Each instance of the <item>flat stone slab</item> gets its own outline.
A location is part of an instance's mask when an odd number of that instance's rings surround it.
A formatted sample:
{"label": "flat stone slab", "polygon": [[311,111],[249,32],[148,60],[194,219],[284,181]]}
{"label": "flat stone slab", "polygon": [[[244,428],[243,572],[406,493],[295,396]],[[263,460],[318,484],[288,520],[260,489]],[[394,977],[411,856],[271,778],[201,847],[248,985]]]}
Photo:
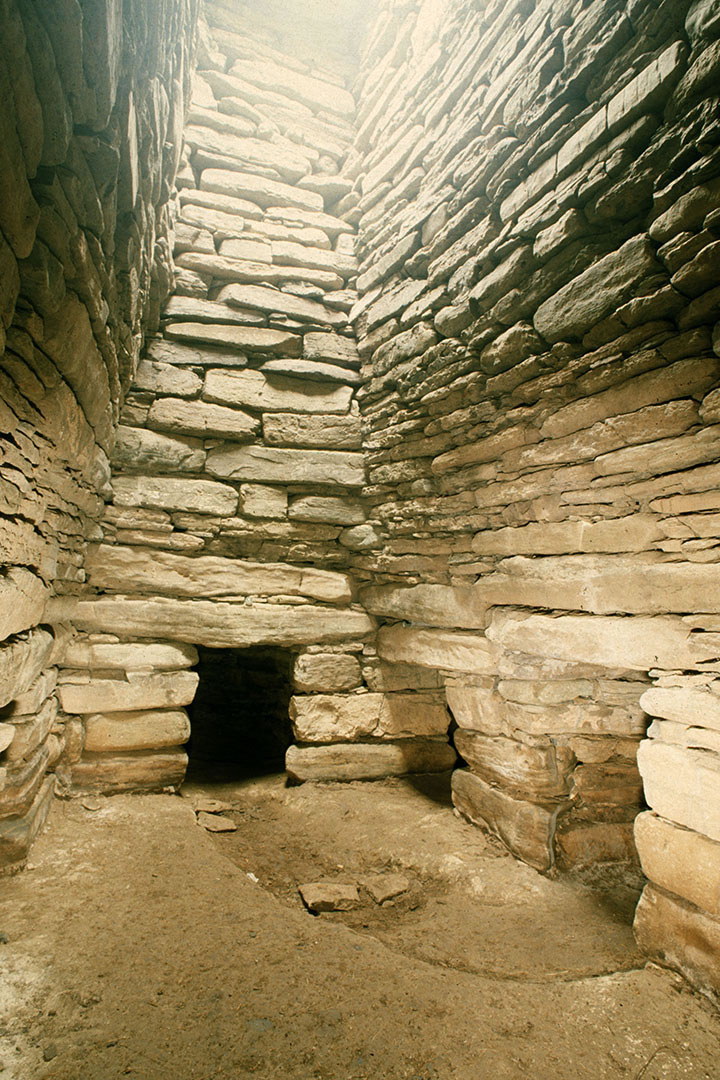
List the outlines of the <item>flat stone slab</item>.
{"label": "flat stone slab", "polygon": [[172,323],[165,328],[166,337],[183,341],[204,342],[210,344],[234,347],[244,352],[254,354],[299,356],[303,343],[298,335],[288,332],[263,328],[207,324],[189,321]]}
{"label": "flat stone slab", "polygon": [[335,911],[348,911],[360,905],[360,898],[356,884],[347,883],[318,882],[300,885],[298,889],[305,905],[311,913],[315,913]]}
{"label": "flat stone slab", "polygon": [[361,883],[363,887],[377,904],[382,904],[407,892],[411,886],[408,878],[400,874],[383,874],[363,877]]}
{"label": "flat stone slab", "polygon": [[201,811],[197,813],[197,824],[210,832],[219,833],[227,833],[237,831],[237,824],[231,819],[216,813]]}
{"label": "flat stone slab", "polygon": [[253,370],[244,370],[239,372],[209,371],[206,377],[203,395],[205,400],[264,411],[303,413],[328,413],[343,414],[349,411],[353,390],[348,386],[334,386],[311,380],[302,382],[273,373],[266,374]]}

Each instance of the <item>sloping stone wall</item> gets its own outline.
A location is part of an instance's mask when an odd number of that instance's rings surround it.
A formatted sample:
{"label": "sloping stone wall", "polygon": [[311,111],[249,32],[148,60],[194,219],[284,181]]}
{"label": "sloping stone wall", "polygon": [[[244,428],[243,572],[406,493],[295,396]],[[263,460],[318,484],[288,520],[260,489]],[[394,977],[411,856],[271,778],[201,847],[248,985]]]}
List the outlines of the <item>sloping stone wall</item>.
{"label": "sloping stone wall", "polygon": [[[720,795],[715,715],[718,662],[719,304],[718,16],[712,3],[516,2],[482,4],[427,0],[384,4],[363,64],[355,158],[347,167],[360,192],[358,303],[351,313],[360,352],[370,519],[384,546],[353,558],[366,609],[382,619],[378,654],[388,663],[413,663],[443,673],[464,767],[454,774],[454,800],[462,814],[499,834],[514,852],[540,869],[577,868],[634,858],[633,821],[644,800],[636,753],[651,810],[640,817],[636,835],[642,863],[651,880],[638,913],[638,933],[649,951],[693,972],[703,984],[719,986],[717,890],[720,836],[710,810]],[[684,873],[696,855],[708,872]],[[648,714],[657,717],[644,743]]]}
{"label": "sloping stone wall", "polygon": [[[375,548],[380,540],[366,522],[360,492],[366,480],[357,394],[360,363],[347,314],[357,299],[353,183],[339,172],[354,137],[355,102],[349,91],[353,54],[341,37],[351,29],[330,9],[304,42],[305,18],[287,21],[289,12],[207,2],[198,65],[186,127],[175,227],[176,284],[157,337],[150,341],[125,403],[112,462],[112,497],[102,524],[103,538],[87,554],[88,584],[99,596],[81,600],[71,616],[82,637],[71,650],[61,692],[64,709],[82,718],[85,751],[72,770],[75,787],[108,790],[175,785],[184,773],[188,724],[182,709],[194,696],[198,675],[184,670],[195,647],[283,646],[294,654],[294,695],[290,709],[297,744],[288,752],[288,771],[293,778],[368,777],[452,766],[455,756],[447,741],[449,718],[441,688],[382,686],[369,646],[375,623],[359,606],[347,568],[350,551]],[[227,700],[229,714],[241,703]]]}
{"label": "sloping stone wall", "polygon": [[145,329],[155,327],[171,278],[168,201],[178,165],[185,99],[193,66],[196,0],[139,0],[90,3],[7,0],[0,9],[0,147],[0,465],[0,750],[0,867],[21,861],[48,808],[56,782],[68,783],[70,764],[78,752],[78,726],[57,707],[57,669],[68,635],[62,619],[50,610],[54,599],[83,591],[86,541],[98,539],[120,401],[135,371]]}

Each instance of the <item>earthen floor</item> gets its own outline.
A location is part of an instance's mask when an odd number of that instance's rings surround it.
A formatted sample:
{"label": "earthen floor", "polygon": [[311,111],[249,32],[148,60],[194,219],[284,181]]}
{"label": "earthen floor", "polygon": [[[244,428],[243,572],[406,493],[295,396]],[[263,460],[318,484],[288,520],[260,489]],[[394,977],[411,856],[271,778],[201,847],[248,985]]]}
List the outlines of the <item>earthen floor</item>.
{"label": "earthen floor", "polygon": [[[517,863],[478,830],[451,815],[441,786],[403,782],[285,787],[281,777],[258,781],[185,786],[183,796],[123,796],[58,803],[26,873],[2,882],[0,890],[0,1079],[5,1080],[109,1080],[132,1075],[145,1080],[238,1080],[246,1076],[300,1080],[520,1080],[624,1078],[631,1080],[713,1080],[720,1076],[720,1018],[711,1005],[670,972],[644,964],[634,947],[629,921],[634,899],[632,888],[605,882],[601,892],[569,881],[551,881]],[[318,879],[352,883],[393,871],[407,877],[408,892],[379,907],[366,892],[356,910],[311,916],[302,905],[297,885]],[[193,804],[208,794],[228,803],[238,831],[213,836],[196,825]]]}

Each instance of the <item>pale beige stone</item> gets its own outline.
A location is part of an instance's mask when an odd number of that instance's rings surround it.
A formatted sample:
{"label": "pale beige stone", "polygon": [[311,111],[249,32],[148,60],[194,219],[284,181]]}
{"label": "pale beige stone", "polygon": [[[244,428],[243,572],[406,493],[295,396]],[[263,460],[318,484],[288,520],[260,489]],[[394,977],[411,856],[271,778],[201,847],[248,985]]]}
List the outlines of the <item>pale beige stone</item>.
{"label": "pale beige stone", "polygon": [[89,582],[100,590],[123,592],[143,591],[149,594],[167,593],[179,597],[244,597],[250,595],[296,595],[333,603],[348,603],[352,596],[351,582],[346,574],[306,567],[275,563],[257,563],[217,556],[188,556],[134,546],[126,547],[102,544],[89,548],[86,563]]}
{"label": "pale beige stone", "polygon": [[325,882],[315,882],[297,886],[303,901],[308,910],[314,913],[337,911],[347,911],[359,906],[360,898],[356,884],[350,883]]}
{"label": "pale beige stone", "polygon": [[700,833],[716,841],[720,841],[720,755],[702,750],[686,749],[656,740],[645,740],[638,748],[638,766],[643,779],[646,800],[651,809],[664,818]]}
{"label": "pale beige stone", "polygon": [[680,619],[669,616],[623,618],[611,616],[571,615],[549,616],[517,611],[495,609],[486,635],[492,642],[511,650],[524,651],[560,659],[606,665],[610,668],[621,668],[645,671],[658,667],[673,669],[694,667],[707,660],[713,660],[716,650],[711,642],[706,646],[696,641]]}
{"label": "pale beige stone", "polygon": [[85,750],[89,752],[103,752],[134,751],[179,746],[185,743],[190,735],[190,723],[186,710],[157,708],[152,710],[113,712],[108,715],[92,714],[86,717]]}
{"label": "pale beige stone", "polygon": [[683,724],[711,728],[720,732],[720,695],[709,690],[698,688],[660,688],[654,687],[644,692],[639,703],[648,715],[662,718]]}
{"label": "pale beige stone", "polygon": [[[200,440],[166,435],[140,428],[120,425],[117,432],[117,437],[111,461],[115,467],[136,471],[151,472],[201,472],[207,457]],[[199,403],[194,402],[188,407],[195,409]]]}
{"label": "pale beige stone", "polygon": [[301,496],[292,500],[289,505],[288,515],[291,520],[346,525],[352,525],[361,524],[365,519],[365,513],[361,504],[356,500],[339,496],[312,496]]}
{"label": "pale beige stone", "polygon": [[694,831],[680,827],[653,813],[645,811],[635,818],[635,840],[644,873],[652,882],[669,892],[681,897],[714,916],[720,916],[720,844]]}
{"label": "pale beige stone", "polygon": [[326,449],[360,449],[362,444],[362,435],[360,417],[352,415],[342,416],[287,413],[271,413],[263,416],[263,437],[266,444],[274,446],[301,447],[316,447]]}
{"label": "pale beige stone", "polygon": [[[24,716],[20,715],[13,717],[12,725],[0,724],[0,728],[12,727],[14,736],[5,750],[5,759],[7,763],[18,762],[32,754],[47,738],[56,722],[58,711],[58,702],[54,696],[45,702],[34,716]],[[0,742],[2,742],[2,731],[0,730]]]}
{"label": "pale beige stone", "polygon": [[588,679],[540,681],[534,680],[506,679],[498,682],[497,689],[499,694],[507,700],[518,703],[543,706],[560,704],[582,698],[589,699],[595,694],[595,684]]}
{"label": "pale beige stone", "polygon": [[679,899],[648,885],[642,895],[636,911],[633,929],[638,945],[646,955],[682,972],[693,985],[705,993],[716,996],[720,991],[720,920]]}
{"label": "pale beige stone", "polygon": [[84,684],[76,685],[65,683],[58,687],[58,696],[63,710],[68,713],[79,714],[125,712],[186,705],[192,701],[199,681],[198,673],[187,671],[147,675],[128,680],[114,679],[96,679]]}
{"label": "pale beige stone", "polygon": [[186,511],[224,516],[231,516],[235,513],[238,503],[237,491],[227,485],[203,479],[181,479],[166,477],[141,477],[119,476],[113,478],[114,502],[119,506]]}
{"label": "pale beige stone", "polygon": [[0,578],[0,641],[33,627],[42,622],[48,595],[48,587],[42,579],[29,570],[22,567],[10,567]]}
{"label": "pale beige stone", "polygon": [[267,485],[255,484],[245,484],[240,486],[240,502],[242,514],[248,517],[257,518],[284,519],[287,515],[288,511],[288,500],[287,493],[281,489]]}
{"label": "pale beige stone", "polygon": [[44,666],[49,660],[54,643],[53,635],[47,630],[40,627],[25,632],[0,645],[0,706],[3,706],[28,690],[40,674]]}
{"label": "pale beige stone", "polygon": [[167,748],[162,750],[144,751],[128,753],[86,754],[72,769],[73,788],[79,792],[100,792],[104,794],[126,791],[156,791],[178,787],[184,778],[188,760],[187,755],[182,749]]}
{"label": "pale beige stone", "polygon": [[148,359],[144,359],[140,364],[133,380],[133,390],[143,390],[156,394],[166,394],[178,397],[192,397],[197,395],[202,387],[202,380],[194,371]]}
{"label": "pale beige stone", "polygon": [[538,800],[567,795],[570,789],[570,782],[575,760],[574,754],[566,747],[555,746],[548,741],[545,745],[531,746],[506,737],[489,736],[476,731],[461,729],[455,732],[454,742],[459,754],[469,764],[472,771],[490,783],[508,790],[517,797]]}
{"label": "pale beige stone", "polygon": [[[301,339],[296,335],[285,331],[262,328],[227,325],[216,325],[189,321],[171,323],[166,328],[165,333],[166,337],[184,342],[203,342],[214,345],[227,346],[246,352],[264,355],[299,355],[301,347]],[[180,260],[191,260],[192,264],[187,267],[202,273],[207,264],[202,261],[210,256],[180,256]]]}
{"label": "pale beige stone", "polygon": [[547,871],[553,863],[552,840],[557,812],[557,807],[539,805],[532,802],[516,798],[491,786],[467,769],[456,769],[452,777],[452,796],[454,805],[464,817],[496,834],[515,855],[540,871]]}
{"label": "pale beige stone", "polygon": [[218,298],[232,307],[244,309],[254,309],[271,314],[279,314],[305,322],[316,324],[343,327],[346,323],[345,315],[326,308],[321,302],[293,295],[289,293],[255,284],[229,284],[221,290]]}
{"label": "pale beige stone", "polygon": [[285,94],[292,100],[301,102],[309,107],[347,117],[353,116],[355,111],[355,103],[351,94],[342,88],[271,61],[236,60],[231,69],[232,74],[255,85]]}
{"label": "pale beige stone", "polygon": [[[221,210],[232,210],[242,215],[248,215],[245,202],[266,209],[271,206],[280,207],[285,205],[300,207],[310,211],[323,211],[323,198],[316,193],[291,185],[250,173],[211,168],[207,168],[202,171],[200,182],[200,192],[180,198],[184,203],[188,201],[196,202],[205,193],[210,193],[232,202],[212,202],[205,204]],[[260,216],[256,211],[248,216]]]}
{"label": "pale beige stone", "polygon": [[322,691],[327,692],[356,689],[363,681],[359,662],[354,656],[346,654],[318,653],[305,653],[296,658],[293,671],[293,684],[296,690],[305,693]]}
{"label": "pale beige stone", "polygon": [[291,746],[286,755],[286,769],[290,777],[299,781],[314,780],[350,780],[373,779],[417,773],[442,772],[452,767],[456,760],[455,750],[445,742],[426,740],[405,740],[399,743],[352,744],[342,744],[308,747]]}
{"label": "pale beige stone", "polygon": [[400,626],[382,627],[378,635],[378,654],[383,659],[392,662],[404,662],[452,671],[464,671],[480,674],[490,674],[495,671],[501,650],[481,633],[474,634],[441,630],[427,630]]}
{"label": "pale beige stone", "polygon": [[594,522],[570,520],[563,522],[540,522],[518,527],[509,527],[477,533],[473,539],[473,549],[477,554],[538,555],[561,553],[645,551],[662,535],[657,516],[637,514],[626,517]]}
{"label": "pale beige stone", "polygon": [[186,401],[170,397],[157,399],[151,406],[147,422],[149,427],[165,431],[177,432],[204,437],[209,436],[217,436],[244,442],[252,440],[260,431],[259,419],[241,410],[201,401]]}
{"label": "pale beige stone", "polygon": [[223,446],[209,451],[206,468],[210,475],[234,480],[285,483],[308,483],[326,486],[359,487],[365,482],[364,461],[362,454],[347,451],[303,450],[256,446]]}
{"label": "pale beige stone", "polygon": [[290,712],[295,737],[299,742],[327,743],[359,740],[376,732],[383,701],[383,694],[368,693],[364,694],[315,694],[307,696],[296,696],[291,699]]}
{"label": "pale beige stone", "polygon": [[655,719],[648,729],[647,734],[648,738],[670,743],[686,749],[704,749],[720,754],[720,730],[694,725],[678,723],[673,721]]}
{"label": "pale beige stone", "polygon": [[388,693],[384,695],[377,727],[375,734],[381,737],[441,736],[447,733],[451,721],[441,694],[419,691],[412,693]]}
{"label": "pale beige stone", "polygon": [[172,642],[98,642],[90,640],[76,639],[69,645],[65,654],[64,663],[68,668],[111,669],[123,669],[127,671],[156,670],[170,670],[194,667],[198,661],[198,651],[191,645]]}
{"label": "pale beige stone", "polygon": [[203,398],[208,401],[266,411],[301,413],[347,413],[352,399],[352,388],[343,386],[333,387],[326,383],[304,382],[278,375],[266,376],[260,372],[251,370],[236,372],[214,370],[206,376]]}
{"label": "pale beige stone", "polygon": [[439,585],[424,584],[410,587],[392,586],[375,586],[362,590],[361,601],[366,610],[374,614],[422,625],[453,628],[481,629],[487,624],[487,607],[482,598],[473,588],[453,587]]}
{"label": "pale beige stone", "polygon": [[64,606],[63,611],[79,629],[92,632],[112,630],[127,637],[167,639],[218,648],[254,646],[260,644],[287,646],[306,646],[309,639],[318,645],[364,638],[373,632],[376,624],[363,612],[349,609],[305,605],[226,603],[165,597],[119,598],[101,597],[96,599],[78,600]]}

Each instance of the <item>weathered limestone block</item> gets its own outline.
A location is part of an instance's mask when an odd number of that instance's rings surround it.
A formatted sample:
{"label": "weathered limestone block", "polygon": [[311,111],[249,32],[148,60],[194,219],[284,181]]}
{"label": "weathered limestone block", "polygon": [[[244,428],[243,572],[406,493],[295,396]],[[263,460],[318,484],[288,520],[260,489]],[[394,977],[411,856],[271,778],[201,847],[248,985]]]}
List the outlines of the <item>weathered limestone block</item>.
{"label": "weathered limestone block", "polygon": [[423,625],[463,629],[483,629],[487,622],[487,606],[480,595],[471,587],[453,587],[426,584],[409,587],[386,586],[370,587],[362,591],[361,600],[365,609],[374,614]]}
{"label": "weathered limestone block", "polygon": [[86,752],[109,752],[134,751],[179,746],[185,743],[190,735],[190,721],[184,709],[158,709],[142,711],[114,712],[108,715],[92,714],[86,717],[85,748]]}
{"label": "weathered limestone block", "polygon": [[642,784],[634,763],[591,762],[580,764],[574,772],[572,792],[573,800],[579,805],[590,810],[592,816],[605,817],[604,809],[610,808],[613,818],[615,814],[614,808],[624,808],[630,812],[631,817],[643,804]]}
{"label": "weathered limestone block", "polygon": [[704,688],[681,687],[654,687],[647,690],[640,699],[640,705],[648,715],[662,718],[686,725],[712,728],[720,732],[720,695]]}
{"label": "weathered limestone block", "polygon": [[720,994],[720,919],[708,915],[699,909],[648,884],[645,889],[636,910],[633,928],[638,945],[646,955],[682,972],[694,986],[713,996]]}
{"label": "weathered limestone block", "polygon": [[[188,252],[179,256],[177,262],[180,267],[229,283],[264,285],[278,285],[292,283],[307,283],[327,291],[337,290],[343,288],[343,279],[333,272],[321,270],[283,266],[228,257],[222,254],[207,254],[196,252]],[[276,342],[268,336],[269,330],[253,338],[246,334],[238,342],[238,346],[249,350],[283,352]],[[165,331],[167,336],[176,336],[175,327],[190,325],[186,323],[172,323]],[[293,355],[298,355],[299,346],[296,342]]]}
{"label": "weathered limestone block", "polygon": [[351,255],[346,255],[336,251],[329,251],[323,248],[317,248],[291,241],[283,241],[275,240],[271,242],[272,260],[276,265],[289,265],[331,271],[346,279],[355,274],[357,270],[357,260]]}
{"label": "weathered limestone block", "polygon": [[32,683],[25,692],[17,695],[3,710],[3,717],[10,720],[16,716],[25,716],[37,712],[54,690],[57,682],[57,668],[53,667],[44,670]]}
{"label": "weathered limestone block", "polygon": [[288,501],[287,492],[273,486],[257,484],[245,484],[240,486],[240,502],[242,513],[245,517],[258,518],[283,519],[288,515]]}
{"label": "weathered limestone block", "polygon": [[559,819],[555,837],[556,866],[565,871],[572,870],[576,871],[596,867],[603,864],[633,863],[637,861],[633,840],[632,822],[574,822],[569,819]]}
{"label": "weathered limestone block", "polygon": [[296,380],[276,375],[266,376],[260,372],[247,370],[238,372],[210,371],[206,377],[203,397],[208,401],[249,408],[259,411],[342,414],[349,411],[353,390],[349,387],[331,387],[326,384],[315,382],[305,382],[301,384]]}
{"label": "weathered limestone block", "polygon": [[551,804],[543,805],[515,798],[505,792],[492,787],[478,776],[466,769],[456,769],[452,777],[452,796],[454,805],[464,817],[498,836],[513,854],[537,869],[544,872],[551,868],[553,861],[553,838],[558,807]]}
{"label": "weathered limestone block", "polygon": [[0,644],[0,706],[3,706],[28,690],[38,677],[49,658],[54,644],[53,636],[47,629],[35,628]]}
{"label": "weathered limestone block", "polygon": [[570,783],[575,760],[574,754],[565,747],[557,747],[548,742],[545,746],[530,746],[508,738],[486,736],[479,732],[460,729],[455,734],[454,741],[459,754],[469,764],[472,771],[488,782],[509,790],[517,797],[539,800],[567,795],[570,790]]}
{"label": "weathered limestone block", "polygon": [[360,896],[356,885],[351,883],[346,884],[337,882],[317,882],[300,885],[299,890],[303,901],[309,912],[316,913],[334,911],[346,911],[354,909],[360,905]]}
{"label": "weathered limestone block", "polygon": [[571,615],[547,616],[518,611],[494,610],[487,634],[490,641],[507,649],[527,652],[567,660],[601,664],[608,667],[646,671],[657,667],[669,669],[692,668],[706,661],[713,661],[716,650],[712,641],[704,644],[693,638],[688,627],[678,618],[667,616],[626,618],[609,616]]}
{"label": "weathered limestone block", "polygon": [[[112,460],[114,466],[134,471],[191,472],[200,472],[204,466],[206,455],[200,440],[162,435],[153,431],[121,425],[118,429]],[[196,408],[198,403],[193,403],[192,408]]]}
{"label": "weathered limestone block", "polygon": [[361,422],[359,416],[349,415],[345,416],[284,413],[273,413],[263,416],[263,437],[266,444],[275,446],[318,447],[329,449],[360,449],[362,442]]}
{"label": "weathered limestone block", "polygon": [[384,695],[377,728],[375,734],[384,737],[442,736],[447,733],[451,718],[448,713],[442,695],[437,693],[420,691],[412,693],[389,693]]}
{"label": "weathered limestone block", "polygon": [[572,520],[561,522],[534,523],[519,527],[507,527],[477,533],[473,539],[473,550],[479,554],[500,554],[512,556],[523,554],[539,555],[556,553],[646,551],[661,535],[657,516],[637,514],[628,517],[595,522]]}
{"label": "weathered limestone block", "polygon": [[[155,394],[170,395],[177,397],[193,397],[199,393],[202,387],[202,379],[192,371],[146,358],[140,364],[133,380],[133,390],[144,390]],[[185,298],[174,298],[179,301]]]}
{"label": "weathered limestone block", "polygon": [[297,335],[285,331],[261,328],[227,325],[217,325],[194,322],[175,322],[168,325],[165,330],[166,337],[184,342],[203,342],[214,345],[227,346],[253,354],[299,356],[302,347],[301,340]]}
{"label": "weathered limestone block", "polygon": [[251,605],[177,599],[166,597],[144,597],[139,599],[107,598],[76,601],[65,610],[78,629],[93,632],[105,632],[110,625],[116,633],[132,638],[162,638],[219,648],[255,646],[261,644],[287,646],[330,643],[361,639],[374,632],[375,624],[369,616],[360,611],[305,605],[297,606],[261,603]]}
{"label": "weathered limestone block", "polygon": [[47,776],[41,785],[29,810],[22,816],[6,817],[0,821],[0,871],[22,865],[33,842],[45,823],[52,804],[56,781],[54,776]]}
{"label": "weathered limestone block", "polygon": [[312,108],[345,117],[353,117],[355,110],[355,103],[351,93],[336,85],[310,76],[268,60],[255,61],[245,60],[236,60],[231,69],[231,74],[258,86],[285,94],[292,99]]}
{"label": "weathered limestone block", "polygon": [[230,284],[221,290],[218,298],[232,307],[262,311],[271,314],[279,314],[308,323],[341,327],[346,324],[346,317],[341,313],[332,311],[319,302],[290,294],[277,289],[267,288],[261,285],[247,284]]}
{"label": "weathered limestone block", "polygon": [[647,810],[636,817],[634,826],[636,844],[643,871],[650,881],[667,891],[688,901],[715,917],[720,917],[720,844],[694,831],[681,827]]}
{"label": "weathered limestone block", "polygon": [[[506,700],[522,704],[536,705],[540,706],[561,704],[579,699],[590,699],[597,694],[596,683],[587,679],[541,681],[535,680],[503,679],[498,682],[497,691]],[[639,682],[637,694],[641,693],[644,685]]]}
{"label": "weathered limestone block", "polygon": [[481,680],[474,678],[471,682],[457,678],[447,678],[445,682],[447,703],[459,728],[482,732],[492,735],[506,734],[508,727],[504,700],[494,691],[492,678],[485,678],[486,685],[479,685]]}
{"label": "weathered limestone block", "polygon": [[8,765],[6,769],[6,782],[4,788],[0,789],[0,817],[15,815],[22,816],[28,813],[41,787],[43,778],[50,763],[51,748],[49,738],[26,759]]}
{"label": "weathered limestone block", "polygon": [[660,271],[660,265],[655,259],[652,245],[646,236],[640,235],[630,239],[616,251],[606,255],[562,288],[552,297],[540,305],[535,314],[534,321],[535,328],[551,344],[569,338],[575,340],[633,296],[642,279]]}
{"label": "weathered limestone block", "polygon": [[265,140],[230,135],[207,128],[188,125],[183,132],[187,145],[194,151],[193,158],[202,169],[219,167],[231,170],[236,167],[241,171],[257,166],[274,170],[284,180],[294,183],[311,170],[307,158],[285,146],[280,146]]}
{"label": "weathered limestone block", "polygon": [[10,567],[0,579],[0,641],[17,634],[42,622],[48,595],[48,588],[44,581],[31,571],[21,567]]}
{"label": "weathered limestone block", "polygon": [[[236,172],[222,169],[207,168],[203,170],[200,182],[201,191],[230,197],[234,200],[245,200],[265,210],[270,206],[281,207],[286,206],[297,207],[310,211],[323,211],[323,199],[317,193],[261,176],[240,171]],[[241,205],[237,207],[239,213],[248,214],[246,207]],[[220,204],[219,209],[231,208]],[[195,193],[191,201],[197,200]]]}
{"label": "weathered limestone block", "polygon": [[[7,751],[15,739],[16,731],[15,727],[10,724],[0,722],[0,752]],[[22,753],[19,757],[23,757]]]}
{"label": "weathered limestone block", "polygon": [[355,368],[359,367],[360,362],[356,343],[352,339],[336,334],[321,332],[311,332],[304,335],[303,344],[303,355],[307,360],[335,363],[345,366]]}
{"label": "weathered limestone block", "polygon": [[[52,697],[47,700],[34,716],[20,715],[12,717],[12,725],[0,725],[2,728],[11,727],[11,738],[5,749],[5,762],[18,762],[32,754],[46,739],[54,725],[57,718],[58,706],[56,698]],[[0,733],[0,742],[4,741]]]}
{"label": "weathered limestone block", "polygon": [[130,753],[88,754],[72,767],[72,777],[73,789],[78,792],[100,792],[107,794],[128,791],[156,791],[179,786],[184,778],[188,760],[186,752],[171,748],[162,750],[153,750]]}
{"label": "weathered limestone block", "polygon": [[172,642],[145,642],[141,643],[129,642],[98,642],[86,639],[75,639],[67,648],[64,659],[65,666],[69,668],[110,669],[122,669],[128,671],[163,670],[172,670],[193,667],[198,663],[198,651],[191,645]]}
{"label": "weathered limestone block", "polygon": [[339,496],[301,496],[292,500],[289,505],[288,514],[291,520],[348,525],[361,524],[365,519],[365,513],[361,504],[356,500]]}
{"label": "weathered limestone block", "polygon": [[670,743],[685,749],[694,749],[709,750],[720,755],[720,730],[710,728],[706,726],[692,726],[671,721],[655,719],[648,729],[647,734],[648,738],[662,742]]}
{"label": "weathered limestone block", "polygon": [[391,692],[402,690],[411,690],[415,691],[439,689],[443,686],[441,678],[438,672],[410,664],[400,663],[390,663],[380,660],[375,657],[370,657],[363,660],[363,677],[370,690]]}
{"label": "weathered limestone block", "polygon": [[359,740],[376,733],[383,700],[383,694],[368,693],[364,694],[316,694],[308,696],[296,696],[291,699],[290,710],[294,736],[299,742],[330,743]]}
{"label": "weathered limestone block", "polygon": [[138,676],[128,680],[116,679],[98,679],[82,684],[65,683],[58,687],[58,696],[63,710],[68,713],[79,714],[124,712],[187,705],[193,700],[200,679],[196,672],[182,670],[174,672]]}
{"label": "weathered limestone block", "polygon": [[260,432],[260,423],[258,419],[238,409],[233,409],[207,402],[187,401],[170,397],[157,399],[151,406],[147,422],[150,428],[199,436],[218,436],[241,442],[249,441]]}
{"label": "weathered limestone block", "polygon": [[361,454],[350,452],[284,449],[260,446],[238,447],[229,446],[213,449],[209,452],[206,469],[210,475],[234,480],[300,484],[358,487],[364,484],[364,460]]}
{"label": "weathered limestone block", "polygon": [[427,630],[398,626],[382,627],[378,635],[378,654],[380,658],[394,663],[402,662],[453,671],[465,671],[477,674],[494,674],[502,650],[480,633],[474,634],[441,630]]}
{"label": "weathered limestone block", "polygon": [[100,544],[89,548],[86,562],[89,584],[102,591],[161,593],[179,597],[245,597],[251,595],[295,595],[332,603],[348,603],[352,597],[351,581],[346,574],[306,567],[275,563],[255,563],[217,556],[201,555],[193,557],[135,546],[127,547]]}
{"label": "weathered limestone block", "polygon": [[456,760],[455,750],[446,742],[426,739],[422,740],[404,740],[399,743],[343,744],[309,747],[290,747],[286,755],[286,769],[290,778],[298,781],[317,780],[349,780],[378,779],[415,773],[442,772],[451,769]]}
{"label": "weathered limestone block", "polygon": [[644,740],[638,748],[638,766],[643,780],[646,800],[651,809],[663,817],[720,842],[720,755],[702,750],[688,750],[655,740]]}
{"label": "weathered limestone block", "polygon": [[485,576],[474,589],[487,605],[517,605],[590,612],[599,615],[622,613],[650,615],[697,610],[713,611],[717,603],[713,590],[714,566],[688,562],[662,562],[659,555],[637,556],[631,559],[618,556],[574,555],[570,557],[514,557],[499,564],[498,573]]}
{"label": "weathered limestone block", "polygon": [[359,386],[361,382],[360,375],[352,370],[332,364],[313,362],[303,359],[274,359],[264,363],[262,367],[263,372],[267,374],[275,374],[292,378],[322,382],[329,382],[355,386]]}
{"label": "weathered limestone block", "polygon": [[295,689],[301,693],[322,692],[335,692],[355,689],[362,684],[361,666],[355,656],[344,654],[322,653],[305,653],[296,658],[293,671],[293,684]]}
{"label": "weathered limestone block", "polygon": [[114,502],[118,506],[186,511],[223,516],[231,516],[235,513],[238,503],[237,491],[227,485],[212,481],[199,479],[195,480],[163,477],[130,477],[120,476],[113,479]]}

